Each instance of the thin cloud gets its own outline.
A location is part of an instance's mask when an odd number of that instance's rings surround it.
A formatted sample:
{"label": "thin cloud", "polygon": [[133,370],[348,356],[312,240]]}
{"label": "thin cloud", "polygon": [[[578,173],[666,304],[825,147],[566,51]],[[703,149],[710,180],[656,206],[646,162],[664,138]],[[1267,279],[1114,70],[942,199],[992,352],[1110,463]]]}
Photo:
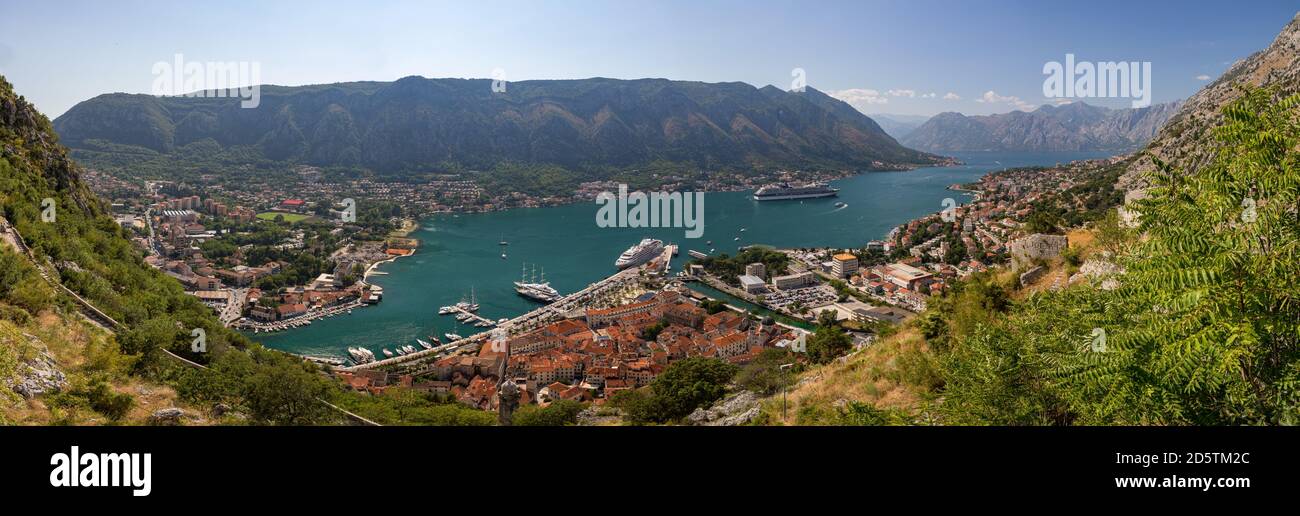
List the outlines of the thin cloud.
{"label": "thin cloud", "polygon": [[894,97],[905,97],[912,98],[916,96],[916,92],[914,90],[906,89],[894,89],[888,91],[887,94]]}
{"label": "thin cloud", "polygon": [[855,88],[830,92],[830,96],[843,101],[851,105],[861,111],[865,111],[867,107],[873,105],[888,104],[889,99],[878,90],[861,88]]}
{"label": "thin cloud", "polygon": [[948,92],[943,96],[943,100],[954,101],[961,100],[962,97],[952,92]]}
{"label": "thin cloud", "polygon": [[1005,104],[1013,106],[1017,109],[1025,111],[1030,111],[1037,107],[1032,104],[1024,101],[1018,97],[1014,96],[1005,96],[997,94],[994,90],[988,90],[979,98],[975,102],[990,104]]}
{"label": "thin cloud", "polygon": [[1203,74],[1195,77],[1198,81],[1208,81],[1212,78],[1208,75]]}

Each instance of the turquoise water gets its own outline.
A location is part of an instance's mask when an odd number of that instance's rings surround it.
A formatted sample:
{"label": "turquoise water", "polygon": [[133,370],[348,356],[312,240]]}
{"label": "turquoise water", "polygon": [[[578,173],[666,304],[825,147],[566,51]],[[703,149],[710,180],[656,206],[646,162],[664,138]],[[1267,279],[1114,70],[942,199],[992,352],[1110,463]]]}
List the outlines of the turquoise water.
{"label": "turquoise water", "polygon": [[[520,278],[522,264],[535,265],[561,294],[575,291],[616,271],[613,262],[622,251],[647,236],[681,245],[681,254],[673,264],[676,271],[687,259],[687,249],[734,253],[739,245],[763,244],[781,247],[855,247],[884,236],[894,227],[915,218],[942,210],[945,197],[964,202],[965,195],[945,189],[950,184],[972,182],[988,172],[1014,166],[1052,165],[1078,159],[1105,157],[1105,153],[958,153],[966,165],[901,172],[863,174],[832,183],[841,190],[837,198],[755,203],[748,192],[706,193],[703,237],[687,240],[683,228],[599,228],[594,218],[598,207],[594,202],[546,208],[520,209],[481,214],[441,214],[425,219],[412,235],[423,243],[415,255],[378,266],[386,275],[373,275],[371,281],[385,288],[383,303],[285,332],[253,335],[267,346],[302,354],[343,356],[346,346],[362,345],[378,353],[380,348],[413,344],[415,338],[452,332],[466,336],[486,330],[458,324],[452,316],[438,316],[438,307],[454,303],[474,291],[481,306],[480,314],[491,319],[516,316],[539,306],[515,294],[512,282]],[[501,238],[509,242],[502,260]],[[839,200],[848,204],[841,209],[834,206]]]}

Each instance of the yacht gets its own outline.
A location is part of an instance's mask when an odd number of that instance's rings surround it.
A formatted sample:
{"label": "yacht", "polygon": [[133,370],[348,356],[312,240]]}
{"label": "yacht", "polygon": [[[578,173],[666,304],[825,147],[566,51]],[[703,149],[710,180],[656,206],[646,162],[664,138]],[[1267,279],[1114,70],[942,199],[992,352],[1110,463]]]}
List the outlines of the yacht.
{"label": "yacht", "polygon": [[394,353],[385,347],[383,350],[382,348],[382,353],[387,357],[393,357]]}
{"label": "yacht", "polygon": [[417,343],[425,350],[432,349],[433,346],[428,342],[418,338],[416,338]]}
{"label": "yacht", "polygon": [[646,238],[642,241],[623,252],[616,261],[615,264],[618,269],[624,269],[645,263],[658,256],[663,249],[664,245],[661,240]]}
{"label": "yacht", "polygon": [[457,308],[470,312],[474,312],[479,309],[479,305],[476,300],[476,296],[473,287],[471,293],[470,302],[463,299],[454,306]]}
{"label": "yacht", "polygon": [[539,281],[536,277],[536,266],[533,272],[534,278],[529,279],[526,264],[521,275],[521,280],[514,283],[515,289],[518,294],[531,299],[548,303],[556,301],[563,297],[545,280],[543,268]]}
{"label": "yacht", "polygon": [[785,182],[768,184],[760,188],[753,194],[753,199],[757,201],[782,200],[817,198],[837,196],[839,189],[831,188],[825,183],[813,183],[802,185],[792,185]]}
{"label": "yacht", "polygon": [[458,341],[463,339],[463,337],[457,334],[453,333],[447,333],[443,335],[450,342]]}
{"label": "yacht", "polygon": [[362,364],[374,361],[375,359],[374,354],[365,348],[359,347],[355,348],[348,346],[347,351],[355,364]]}

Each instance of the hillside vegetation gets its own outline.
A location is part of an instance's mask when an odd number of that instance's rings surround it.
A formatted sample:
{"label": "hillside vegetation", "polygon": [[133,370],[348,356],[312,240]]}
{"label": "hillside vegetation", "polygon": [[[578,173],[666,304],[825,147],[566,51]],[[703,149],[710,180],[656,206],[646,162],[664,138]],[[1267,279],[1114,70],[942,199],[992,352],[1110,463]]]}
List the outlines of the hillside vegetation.
{"label": "hillside vegetation", "polygon": [[[0,246],[0,381],[0,423],[42,424],[144,423],[152,409],[177,407],[185,411],[184,423],[273,424],[335,424],[346,419],[322,401],[346,406],[383,423],[454,422],[461,424],[491,424],[491,418],[459,416],[469,408],[395,391],[393,395],[366,399],[342,389],[312,365],[294,357],[267,349],[220,325],[209,309],[184,291],[178,282],[148,266],[101,201],[81,182],[78,166],[70,160],[48,122],[0,76],[0,218],[17,229]],[[14,387],[33,378],[33,369],[67,380],[27,399],[16,397]],[[81,318],[82,308],[58,286],[66,286],[122,326],[109,329]],[[205,350],[193,352],[194,331],[202,330],[206,337]],[[17,233],[35,256],[35,262],[20,251]],[[183,357],[207,369],[184,366],[175,356]]]}
{"label": "hillside vegetation", "polygon": [[892,168],[939,163],[941,158],[901,146],[868,117],[844,103],[810,87],[805,92],[789,92],[770,86],[759,89],[744,83],[708,83],[655,79],[621,80],[603,78],[510,82],[504,92],[493,91],[492,80],[432,79],[414,76],[391,82],[364,82],[295,87],[264,86],[258,108],[242,109],[238,98],[158,97],[147,95],[107,94],[79,103],[55,121],[54,127],[82,160],[104,170],[189,168],[208,163],[217,168],[298,163],[324,167],[348,167],[395,175],[434,171],[482,170],[503,176],[525,169],[523,188],[540,190],[556,180],[533,177],[546,174],[572,178],[607,178],[628,171],[677,163],[687,169],[748,171],[756,167],[818,168],[840,170]]}
{"label": "hillside vegetation", "polygon": [[811,424],[1189,425],[1296,424],[1300,415],[1300,215],[1300,121],[1296,120],[1300,96],[1282,97],[1273,89],[1247,89],[1221,111],[1224,122],[1210,131],[1211,160],[1194,175],[1161,161],[1149,175],[1150,197],[1136,203],[1141,225],[1126,231],[1113,214],[1087,234],[1092,242],[1079,259],[1118,265],[1117,273],[1093,275],[1066,288],[1021,290],[1010,274],[972,276],[936,302],[901,332],[840,363],[805,373],[806,381],[792,392],[795,408],[782,419],[776,397],[766,403],[764,422]]}

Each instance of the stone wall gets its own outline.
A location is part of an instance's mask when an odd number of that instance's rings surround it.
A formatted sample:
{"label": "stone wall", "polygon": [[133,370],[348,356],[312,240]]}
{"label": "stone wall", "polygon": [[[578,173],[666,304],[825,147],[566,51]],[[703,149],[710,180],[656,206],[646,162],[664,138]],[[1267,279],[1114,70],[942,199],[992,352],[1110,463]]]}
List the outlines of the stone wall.
{"label": "stone wall", "polygon": [[1049,260],[1056,258],[1068,247],[1068,238],[1062,235],[1033,234],[1019,239],[1009,241],[1007,245],[1013,265],[1017,269],[1032,265],[1033,261],[1038,259]]}

